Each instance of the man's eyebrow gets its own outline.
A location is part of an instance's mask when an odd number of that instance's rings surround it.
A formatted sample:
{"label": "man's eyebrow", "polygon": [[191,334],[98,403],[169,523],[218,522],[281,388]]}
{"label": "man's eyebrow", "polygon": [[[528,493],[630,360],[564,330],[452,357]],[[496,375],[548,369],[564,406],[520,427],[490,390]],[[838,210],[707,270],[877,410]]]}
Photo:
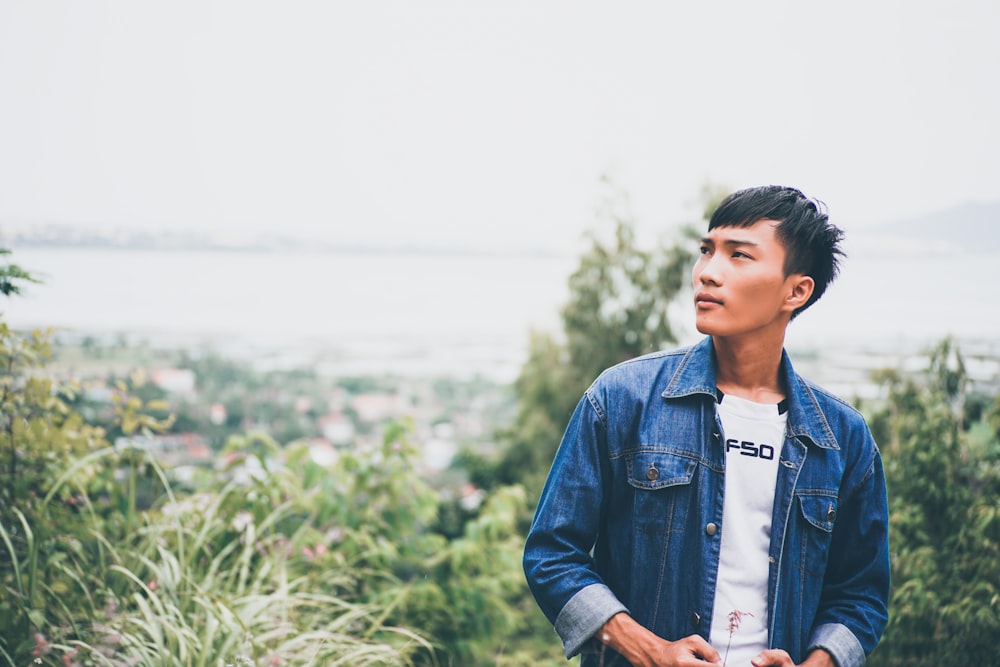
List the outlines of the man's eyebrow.
{"label": "man's eyebrow", "polygon": [[[747,240],[737,239],[723,239],[720,243],[727,246],[746,246],[759,247],[758,243]],[[701,243],[706,244],[715,244],[715,240],[706,236],[701,238]]]}

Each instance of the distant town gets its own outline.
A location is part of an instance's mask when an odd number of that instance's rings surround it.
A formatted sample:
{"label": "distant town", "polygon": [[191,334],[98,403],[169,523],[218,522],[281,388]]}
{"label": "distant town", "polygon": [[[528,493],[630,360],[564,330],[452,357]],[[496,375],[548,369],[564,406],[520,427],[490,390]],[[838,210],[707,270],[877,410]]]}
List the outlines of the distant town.
{"label": "distant town", "polygon": [[[453,469],[454,460],[464,449],[483,456],[494,452],[497,432],[509,423],[515,406],[512,388],[483,378],[330,377],[306,368],[262,371],[242,362],[196,351],[155,349],[143,344],[123,346],[93,336],[70,342],[57,342],[47,373],[80,387],[70,404],[91,423],[104,426],[111,441],[120,447],[139,447],[156,456],[179,482],[197,484],[198,475],[225,469],[252,476],[259,461],[233,459],[226,446],[234,439],[259,438],[273,441],[278,449],[294,442],[306,447],[309,457],[319,465],[330,466],[346,452],[358,453],[378,450],[389,424],[403,423],[408,440],[416,448],[420,473],[445,488],[462,504],[476,504],[483,493],[466,482],[464,474]],[[166,431],[126,434],[118,430],[115,408],[127,395],[159,407],[149,414],[171,420]]]}

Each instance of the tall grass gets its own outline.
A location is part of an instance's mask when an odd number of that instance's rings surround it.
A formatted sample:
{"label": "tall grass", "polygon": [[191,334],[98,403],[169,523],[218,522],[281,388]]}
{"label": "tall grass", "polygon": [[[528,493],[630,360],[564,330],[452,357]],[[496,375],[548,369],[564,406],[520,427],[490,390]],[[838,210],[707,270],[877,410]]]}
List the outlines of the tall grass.
{"label": "tall grass", "polygon": [[[138,452],[129,452],[128,476],[123,491],[129,499],[126,516],[111,522],[96,509],[108,501],[87,495],[88,481],[114,473],[122,463],[121,451],[102,450],[80,460],[54,484],[44,502],[51,502],[61,485],[76,483],[81,512],[75,537],[55,536],[56,547],[40,548],[30,521],[19,510],[17,528],[0,523],[0,548],[11,558],[12,584],[6,591],[34,630],[21,637],[6,637],[0,648],[0,663],[20,667],[29,656],[36,664],[71,665],[133,665],[201,667],[231,665],[412,665],[415,653],[433,654],[429,641],[410,629],[390,626],[384,622],[396,601],[365,603],[351,593],[365,587],[351,561],[333,551],[313,552],[303,541],[325,527],[316,525],[309,510],[310,492],[297,483],[300,477],[281,470],[249,486],[231,483],[183,498],[174,493],[163,470],[147,457],[135,464]],[[141,513],[134,504],[135,477],[143,466],[152,471],[164,501],[158,507]],[[83,481],[76,473],[89,468],[92,479]]]}

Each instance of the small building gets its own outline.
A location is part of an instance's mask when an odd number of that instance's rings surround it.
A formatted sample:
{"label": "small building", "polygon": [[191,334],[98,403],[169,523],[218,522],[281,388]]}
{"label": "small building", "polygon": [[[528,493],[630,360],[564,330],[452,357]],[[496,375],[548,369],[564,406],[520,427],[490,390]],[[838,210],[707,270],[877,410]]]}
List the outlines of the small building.
{"label": "small building", "polygon": [[225,423],[228,417],[228,413],[226,407],[220,403],[213,403],[209,408],[209,421],[214,425],[221,425]]}
{"label": "small building", "polygon": [[408,399],[398,394],[365,393],[355,396],[350,404],[356,412],[360,420],[369,423],[377,423],[407,415],[412,409],[412,404]]}
{"label": "small building", "polygon": [[196,387],[196,379],[195,374],[191,369],[163,368],[154,370],[151,375],[151,382],[156,386],[161,388],[171,394],[191,395],[195,393]]}
{"label": "small building", "polygon": [[327,440],[335,446],[345,446],[351,444],[355,436],[355,428],[351,420],[341,413],[332,413],[322,416],[319,420],[320,431]]}

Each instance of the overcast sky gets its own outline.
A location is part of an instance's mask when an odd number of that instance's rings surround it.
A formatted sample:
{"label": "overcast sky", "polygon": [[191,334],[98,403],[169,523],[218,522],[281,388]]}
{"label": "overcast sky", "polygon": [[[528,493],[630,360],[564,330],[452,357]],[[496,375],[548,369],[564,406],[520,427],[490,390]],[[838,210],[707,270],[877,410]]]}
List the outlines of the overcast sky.
{"label": "overcast sky", "polygon": [[301,235],[346,242],[575,250],[581,232],[594,224],[602,173],[629,192],[642,229],[648,233],[694,217],[698,192],[706,182],[735,187],[774,182],[795,185],[828,202],[833,219],[849,230],[976,201],[1000,200],[1000,4],[994,0],[921,1],[593,2],[500,1],[302,2],[193,1],[131,2],[0,0],[0,225],[53,222],[77,225],[263,232]]}

